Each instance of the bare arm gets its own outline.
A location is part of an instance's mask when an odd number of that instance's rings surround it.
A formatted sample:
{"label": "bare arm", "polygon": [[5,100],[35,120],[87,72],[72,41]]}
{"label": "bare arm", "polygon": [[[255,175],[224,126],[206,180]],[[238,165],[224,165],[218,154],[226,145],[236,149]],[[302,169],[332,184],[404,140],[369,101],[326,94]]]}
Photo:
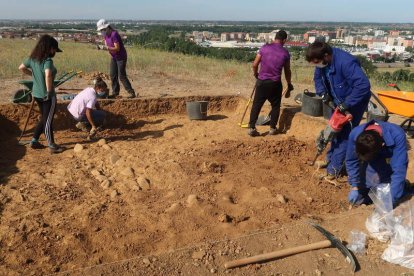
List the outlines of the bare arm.
{"label": "bare arm", "polygon": [[118,52],[120,49],[120,44],[118,43],[114,43],[114,47],[111,47],[107,46],[107,49],[111,52]]}
{"label": "bare arm", "polygon": [[19,67],[19,69],[21,72],[30,76],[32,76],[32,71],[27,68],[24,64],[21,64]]}
{"label": "bare arm", "polygon": [[46,88],[47,92],[49,92],[53,91],[53,80],[52,71],[50,69],[46,69],[45,72],[45,76]]}
{"label": "bare arm", "polygon": [[89,108],[87,108],[86,111],[86,116],[88,120],[89,123],[91,124],[92,128],[96,128],[96,127],[93,121],[91,113],[91,109]]}
{"label": "bare arm", "polygon": [[291,84],[291,75],[290,60],[289,60],[285,63],[284,68],[285,78],[288,84]]}
{"label": "bare arm", "polygon": [[261,55],[259,54],[257,54],[252,66],[253,72],[254,77],[257,78],[258,76],[258,72],[259,66],[261,59]]}

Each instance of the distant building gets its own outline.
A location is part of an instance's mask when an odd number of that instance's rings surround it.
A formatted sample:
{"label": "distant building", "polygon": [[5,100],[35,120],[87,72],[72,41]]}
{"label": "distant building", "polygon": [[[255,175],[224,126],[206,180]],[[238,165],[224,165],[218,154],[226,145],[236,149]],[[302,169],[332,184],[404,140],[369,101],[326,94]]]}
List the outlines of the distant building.
{"label": "distant building", "polygon": [[381,37],[385,35],[385,32],[382,30],[377,30],[374,32],[374,36],[376,37],[380,37],[381,35]]}
{"label": "distant building", "polygon": [[356,41],[356,37],[354,36],[346,36],[344,39],[344,43],[348,45],[355,45]]}
{"label": "distant building", "polygon": [[400,54],[404,52],[405,51],[405,47],[403,46],[392,46],[388,45],[384,48],[384,52],[389,53],[393,53]]}
{"label": "distant building", "polygon": [[403,46],[407,48],[408,47],[413,47],[413,40],[411,39],[405,39],[403,42]]}
{"label": "distant building", "polygon": [[389,31],[389,36],[394,37],[398,37],[400,35],[400,31],[396,30],[393,30]]}
{"label": "distant building", "polygon": [[230,39],[230,34],[228,33],[222,33],[221,35],[221,39],[219,39],[223,42],[229,41]]}

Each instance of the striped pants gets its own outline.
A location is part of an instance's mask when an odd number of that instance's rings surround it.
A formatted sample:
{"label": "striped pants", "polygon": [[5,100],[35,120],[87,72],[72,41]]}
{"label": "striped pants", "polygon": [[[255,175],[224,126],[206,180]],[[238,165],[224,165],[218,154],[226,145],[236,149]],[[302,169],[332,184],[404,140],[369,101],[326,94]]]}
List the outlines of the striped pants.
{"label": "striped pants", "polygon": [[38,104],[41,116],[41,119],[36,126],[33,138],[37,140],[39,139],[40,135],[44,132],[46,138],[49,146],[55,144],[54,140],[53,127],[53,119],[55,112],[56,104],[57,100],[56,96],[52,96],[48,101],[44,101],[40,98],[35,98],[35,100]]}

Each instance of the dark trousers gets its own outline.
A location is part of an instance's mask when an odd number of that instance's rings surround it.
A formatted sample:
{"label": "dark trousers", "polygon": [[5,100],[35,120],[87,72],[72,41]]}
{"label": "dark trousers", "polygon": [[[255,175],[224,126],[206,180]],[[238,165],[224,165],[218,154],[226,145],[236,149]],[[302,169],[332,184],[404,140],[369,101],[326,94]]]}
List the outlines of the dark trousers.
{"label": "dark trousers", "polygon": [[126,68],[127,61],[125,60],[116,60],[112,58],[111,60],[110,67],[110,74],[112,85],[112,94],[115,95],[119,95],[120,88],[119,81],[120,80],[124,87],[127,92],[131,94],[135,94],[134,90],[132,87],[130,82],[127,77]]}
{"label": "dark trousers", "polygon": [[270,127],[275,129],[279,118],[281,101],[281,97],[283,88],[282,83],[271,80],[257,80],[256,85],[256,89],[255,93],[252,107],[250,115],[249,128],[255,128],[256,122],[262,107],[266,100],[270,102],[272,108],[270,114]]}
{"label": "dark trousers", "polygon": [[33,138],[38,140],[43,131],[46,138],[49,146],[55,144],[53,130],[53,119],[55,112],[56,103],[57,101],[56,96],[52,96],[50,100],[44,101],[39,98],[34,98],[38,105],[40,110],[41,118],[36,127]]}

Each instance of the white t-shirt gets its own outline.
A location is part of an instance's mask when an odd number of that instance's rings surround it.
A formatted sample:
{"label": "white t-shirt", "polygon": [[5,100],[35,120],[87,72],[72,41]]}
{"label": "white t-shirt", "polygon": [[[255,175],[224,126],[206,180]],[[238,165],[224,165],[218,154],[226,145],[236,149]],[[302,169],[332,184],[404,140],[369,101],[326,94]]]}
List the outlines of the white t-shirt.
{"label": "white t-shirt", "polygon": [[88,87],[79,93],[71,102],[68,106],[68,110],[72,115],[75,119],[80,119],[86,112],[87,108],[91,109],[95,109],[96,102],[97,100],[97,96],[95,91],[92,87]]}

